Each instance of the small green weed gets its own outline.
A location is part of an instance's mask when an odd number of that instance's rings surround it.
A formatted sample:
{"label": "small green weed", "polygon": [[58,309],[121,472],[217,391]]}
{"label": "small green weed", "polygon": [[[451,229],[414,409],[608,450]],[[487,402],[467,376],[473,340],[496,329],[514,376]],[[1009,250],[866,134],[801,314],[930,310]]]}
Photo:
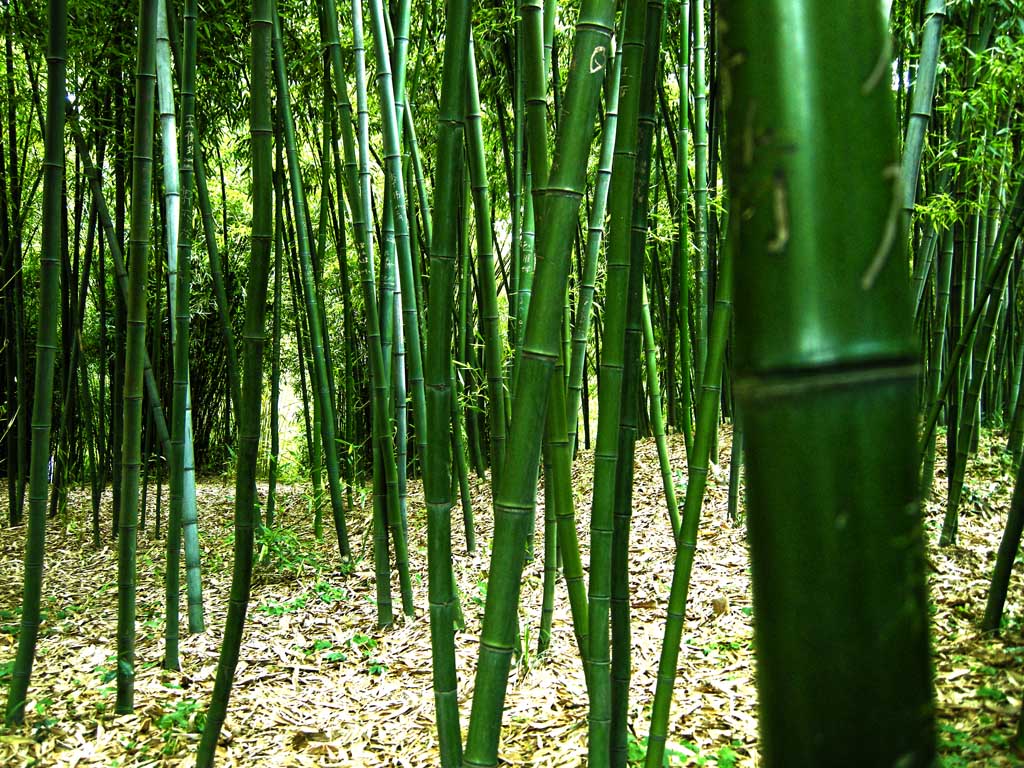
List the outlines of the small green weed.
{"label": "small green weed", "polygon": [[205,713],[200,711],[198,701],[191,699],[186,699],[178,702],[173,709],[161,716],[157,723],[164,735],[164,744],[161,750],[164,755],[171,755],[178,751],[179,744],[177,734],[182,733],[197,733],[202,731],[205,725],[206,717]]}
{"label": "small green weed", "polygon": [[48,710],[54,703],[52,699],[48,698],[43,698],[36,701],[34,708],[37,715],[45,715]]}
{"label": "small green weed", "polygon": [[283,528],[260,527],[256,533],[256,549],[258,562],[266,564],[278,572],[288,574],[297,574],[306,568],[319,570],[320,564],[316,557],[304,544],[293,531]]}
{"label": "small green weed", "polygon": [[376,649],[378,644],[376,640],[369,636],[357,633],[350,639],[350,645],[355,649],[359,650],[363,655],[368,657],[372,651]]}
{"label": "small green weed", "polygon": [[477,586],[478,594],[471,597],[472,602],[481,607],[485,606],[487,594],[487,584],[486,580],[479,580]]}
{"label": "small green weed", "polygon": [[982,686],[977,691],[977,695],[979,698],[991,700],[1000,703],[1005,702],[1007,699],[1005,693],[998,689],[988,686]]}
{"label": "small green weed", "polygon": [[329,604],[335,602],[342,602],[350,600],[349,592],[343,587],[337,587],[325,581],[318,581],[315,586],[316,593],[322,602]]}
{"label": "small green weed", "polygon": [[717,768],[735,768],[740,755],[731,747],[721,747],[716,754]]}
{"label": "small green weed", "polygon": [[187,699],[176,703],[174,709],[161,716],[157,724],[163,731],[174,730],[185,731],[196,730],[201,730],[205,720],[205,716],[197,713],[199,709],[199,701],[192,699]]}
{"label": "small green weed", "polygon": [[376,658],[374,652],[377,648],[378,644],[376,640],[369,636],[357,633],[350,639],[349,644],[354,650],[358,651],[360,655],[367,663],[367,668],[370,674],[379,676],[384,674],[387,668],[386,664]]}
{"label": "small green weed", "polygon": [[305,654],[308,656],[314,655],[324,650],[327,650],[333,647],[332,641],[324,639],[318,639],[310,647],[305,650]]}
{"label": "small green weed", "polygon": [[[677,744],[669,742],[665,747],[665,752],[662,764],[665,768],[687,765],[704,766],[715,765],[708,762],[709,758],[705,756],[701,756],[699,747],[689,742],[684,742]],[[627,744],[627,760],[629,765],[638,768],[644,764],[647,754],[647,737],[637,739],[630,733]],[[724,768],[735,768],[735,760],[737,756],[733,755],[733,763],[717,763]],[[719,761],[724,750],[733,751],[724,746],[719,752]]]}
{"label": "small green weed", "polygon": [[298,611],[305,607],[307,600],[307,596],[300,596],[290,600],[282,602],[272,601],[258,607],[257,610],[271,616],[280,616]]}

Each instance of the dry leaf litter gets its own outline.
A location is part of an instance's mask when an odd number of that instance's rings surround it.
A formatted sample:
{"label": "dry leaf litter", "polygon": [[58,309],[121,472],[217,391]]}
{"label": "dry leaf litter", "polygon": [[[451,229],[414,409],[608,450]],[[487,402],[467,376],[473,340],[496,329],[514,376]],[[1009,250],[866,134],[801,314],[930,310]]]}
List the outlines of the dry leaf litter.
{"label": "dry leaf litter", "polygon": [[[364,492],[348,519],[355,559],[342,568],[328,514],[322,542],[314,539],[308,486],[279,487],[278,529],[295,533],[278,541],[278,554],[256,568],[242,652],[217,761],[219,766],[389,766],[417,768],[439,764],[433,717],[426,579],[425,518],[420,484],[412,481],[409,500],[410,560],[416,608],[413,618],[401,616],[397,578],[392,586],[397,622],[387,630],[377,630],[368,498]],[[91,548],[89,499],[85,491],[72,491],[65,516],[48,522],[43,622],[24,727],[0,731],[0,766],[192,766],[204,711],[209,700],[223,630],[231,567],[233,484],[201,482],[198,493],[207,630],[188,636],[182,596],[181,673],[162,670],[164,540],[153,537],[156,493],[150,488],[147,529],[139,536],[136,711],[115,716],[116,547]],[[934,547],[944,507],[941,446],[935,497],[926,504],[940,746],[946,767],[1024,765],[1011,751],[1024,681],[1020,567],[1013,578],[1001,637],[985,637],[978,628],[1013,483],[1000,434],[986,437],[968,475],[967,502],[956,548]],[[709,478],[671,720],[671,765],[731,768],[758,766],[757,731],[748,564],[743,527],[727,521],[729,434],[726,428]],[[501,745],[503,766],[579,766],[585,763],[587,698],[563,582],[558,584],[550,650],[536,655],[542,584],[542,524],[537,524],[537,555],[523,576],[520,623],[525,653],[511,671]],[[632,614],[631,755],[640,755],[653,695],[674,551],[653,440],[637,444],[631,563]],[[454,524],[455,570],[467,626],[455,635],[463,729],[468,721],[492,530],[489,487],[475,479],[472,497],[479,549],[467,555],[460,523]],[[0,530],[0,663],[14,659],[20,602],[24,528]],[[593,454],[583,450],[573,466],[578,525],[585,564]],[[676,482],[685,483],[685,453],[680,436],[669,436]],[[103,504],[105,538],[111,522],[109,489]]]}

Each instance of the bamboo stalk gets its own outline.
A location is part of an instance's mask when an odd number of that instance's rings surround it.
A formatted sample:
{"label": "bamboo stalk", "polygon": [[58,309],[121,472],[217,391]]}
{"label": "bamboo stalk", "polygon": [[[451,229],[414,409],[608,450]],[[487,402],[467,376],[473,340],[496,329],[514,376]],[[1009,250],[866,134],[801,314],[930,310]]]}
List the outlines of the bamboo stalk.
{"label": "bamboo stalk", "polygon": [[245,407],[239,416],[237,476],[235,487],[235,545],[230,598],[216,677],[196,760],[197,768],[210,768],[213,764],[220,732],[224,722],[234,674],[239,656],[251,585],[254,532],[254,512],[257,502],[255,482],[258,456],[265,333],[266,300],[274,225],[273,214],[272,126],[270,98],[272,33],[274,12],[273,0],[254,0],[251,19],[251,117],[253,192],[252,240],[243,342],[244,346],[242,392]]}
{"label": "bamboo stalk", "polygon": [[44,195],[39,307],[40,313],[36,345],[36,365],[33,404],[28,528],[25,552],[22,609],[17,651],[6,706],[5,719],[8,725],[22,724],[39,629],[45,538],[49,445],[52,417],[53,378],[57,339],[57,318],[48,308],[55,306],[58,294],[61,257],[61,195],[64,170],[64,132],[66,89],[67,12],[65,0],[48,0],[47,73],[47,130],[44,143]]}

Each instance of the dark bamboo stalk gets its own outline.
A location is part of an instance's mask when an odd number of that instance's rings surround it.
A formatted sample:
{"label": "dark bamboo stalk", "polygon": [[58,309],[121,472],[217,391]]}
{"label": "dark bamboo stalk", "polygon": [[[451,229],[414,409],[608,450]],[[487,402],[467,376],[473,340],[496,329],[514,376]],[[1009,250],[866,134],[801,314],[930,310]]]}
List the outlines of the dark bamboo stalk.
{"label": "dark bamboo stalk", "polygon": [[52,410],[53,379],[57,340],[57,318],[49,308],[55,306],[58,297],[61,256],[61,194],[65,163],[64,143],[67,16],[65,0],[48,0],[49,26],[47,44],[47,131],[45,136],[43,221],[39,307],[40,312],[36,344],[36,365],[32,420],[32,457],[29,490],[29,527],[26,540],[22,609],[17,651],[6,706],[5,720],[9,725],[22,723],[39,630],[45,536],[45,527]]}
{"label": "dark bamboo stalk", "polygon": [[204,768],[212,766],[219,734],[224,721],[235,669],[238,661],[251,584],[253,552],[253,513],[258,501],[255,495],[259,438],[265,333],[266,299],[273,232],[272,130],[270,96],[273,0],[254,0],[251,22],[252,31],[251,88],[251,120],[253,175],[253,207],[252,240],[244,331],[243,409],[239,416],[237,476],[235,488],[235,544],[231,591],[224,637],[211,701],[197,754],[197,767]]}

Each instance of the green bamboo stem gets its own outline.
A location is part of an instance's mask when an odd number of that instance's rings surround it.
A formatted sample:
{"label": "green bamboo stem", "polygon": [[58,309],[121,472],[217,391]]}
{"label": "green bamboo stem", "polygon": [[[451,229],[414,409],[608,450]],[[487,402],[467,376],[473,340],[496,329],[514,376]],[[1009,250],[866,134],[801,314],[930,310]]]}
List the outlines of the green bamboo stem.
{"label": "green bamboo stem", "polygon": [[158,0],[141,0],[139,14],[133,156],[129,283],[127,294],[127,329],[124,388],[121,496],[118,539],[118,583],[117,684],[116,711],[121,714],[131,713],[134,708],[136,543],[137,538],[142,422],[142,399],[146,325],[146,290],[149,254],[149,231],[152,213],[151,202],[154,93],[156,76],[155,49]]}
{"label": "green bamboo stem", "polygon": [[728,509],[728,517],[731,523],[736,524],[740,522],[739,508],[740,500],[739,488],[742,468],[743,454],[743,439],[742,422],[737,418],[733,418],[733,424],[730,463]]}
{"label": "green bamboo stem", "polygon": [[[204,611],[202,595],[200,552],[198,530],[198,509],[196,501],[194,447],[191,412],[191,394],[190,387],[186,387],[185,461],[184,503],[181,520],[185,554],[187,610],[189,632],[194,634],[203,632],[205,628]],[[195,155],[195,144],[194,107],[189,118],[193,121],[191,129],[189,156],[190,163]],[[191,212],[188,221],[191,228]],[[191,240],[188,248],[191,254]],[[190,173],[189,184],[193,177]]]}
{"label": "green bamboo stem", "polygon": [[282,311],[283,269],[282,261],[284,229],[282,196],[276,188],[274,194],[274,239],[273,252],[274,274],[274,296],[272,328],[271,411],[270,419],[271,439],[267,500],[265,510],[265,523],[268,528],[273,528],[275,524],[276,494],[280,445],[279,403],[280,397]]}
{"label": "green bamboo stem", "polygon": [[579,654],[589,686],[590,669],[589,660],[589,624],[586,585],[579,547],[576,525],[571,473],[572,461],[572,434],[567,427],[567,408],[564,377],[559,375],[564,364],[560,358],[554,370],[549,387],[549,405],[545,425],[545,489],[550,484],[552,491],[549,501],[553,505],[557,529],[555,536],[569,598],[573,628]]}
{"label": "green bamboo stem", "polygon": [[518,379],[519,361],[522,354],[522,347],[532,299],[533,281],[536,260],[537,234],[536,199],[533,193],[533,175],[527,159],[523,177],[521,198],[523,207],[521,226],[521,243],[517,273],[516,315],[517,331],[512,362],[511,389],[513,398]]}
{"label": "green bamboo stem", "polygon": [[193,172],[192,155],[195,126],[196,0],[188,0],[184,9],[184,38],[181,87],[182,123],[183,128],[180,147],[181,194],[178,207],[176,297],[174,317],[176,330],[173,346],[173,373],[172,448],[170,486],[170,504],[166,548],[165,593],[165,642],[164,669],[180,670],[178,642],[179,638],[179,560],[181,544],[181,526],[185,505],[185,450],[188,410],[189,361],[192,228],[192,182]]}
{"label": "green bamboo stem", "polygon": [[[411,157],[417,198],[421,215],[421,221],[424,241],[428,247],[432,241],[432,222],[431,209],[427,193],[426,178],[421,154],[419,148],[417,133],[413,121],[413,104],[406,104],[404,111],[404,130],[405,140],[404,147]],[[422,297],[422,284],[418,281],[417,301]]]}
{"label": "green bamboo stem", "polygon": [[619,460],[619,438],[625,370],[625,341],[631,268],[631,238],[637,155],[637,139],[646,24],[646,0],[632,0],[626,5],[622,41],[619,110],[610,193],[612,204],[610,208],[601,360],[599,371],[599,412],[597,437],[594,452],[594,487],[591,514],[591,553],[589,595],[589,661],[591,665],[588,755],[588,764],[597,768],[610,765],[612,742],[612,689],[610,643],[610,615],[614,565],[625,563],[614,554],[617,467]]}
{"label": "green bamboo stem", "polygon": [[[693,347],[690,342],[689,322],[691,301],[688,196],[689,120],[690,42],[690,0],[683,0],[680,7],[679,52],[679,113],[678,136],[676,143],[676,176],[675,187],[677,203],[676,223],[677,229],[674,247],[674,257],[678,262],[681,316],[678,331],[681,380],[680,384],[682,429],[688,456],[693,444],[691,386],[691,363],[693,359]],[[674,361],[669,365],[675,367]]]}
{"label": "green bamboo stem", "polygon": [[[117,294],[123,299],[127,297],[128,287],[128,275],[116,232],[103,196],[99,172],[92,160],[78,123],[77,116],[72,112],[67,121],[76,145],[76,152],[82,160],[84,171],[89,183],[107,245],[110,250],[115,269],[115,282],[118,288]],[[150,411],[162,449],[167,457],[171,455],[170,436],[148,351],[145,351],[144,370],[145,395],[148,399]]]}
{"label": "green bamboo stem", "polygon": [[361,226],[362,222],[357,213],[362,207],[362,191],[357,182],[357,158],[352,119],[352,107],[348,94],[338,28],[338,13],[335,0],[323,0],[323,23],[324,41],[331,67],[332,82],[336,101],[336,113],[339,117],[341,125],[340,130],[344,155],[344,190],[352,212],[354,226]]}
{"label": "green bamboo stem", "polygon": [[[385,377],[388,382],[393,381],[394,345],[394,327],[396,314],[400,307],[394,303],[396,262],[397,258],[393,210],[393,200],[390,190],[391,180],[385,177],[382,221],[378,223],[378,239],[380,243],[380,280],[378,305],[380,317],[381,343],[385,369]],[[393,396],[393,392],[389,396],[389,417],[395,419]]]}
{"label": "green bamboo stem", "polygon": [[[513,353],[508,361],[506,377],[508,386],[514,383],[515,357],[520,336],[519,305],[519,275],[524,240],[523,219],[525,212],[524,197],[525,151],[525,99],[522,68],[523,54],[523,34],[517,25],[514,36],[515,48],[514,62],[510,50],[510,46],[506,46],[506,62],[512,90],[513,148],[511,160],[512,167],[509,182],[509,199],[511,219],[511,236],[509,262],[508,304],[509,312],[507,334]],[[509,416],[511,413],[511,386],[510,397],[506,399]]]}
{"label": "green bamboo stem", "polygon": [[609,61],[614,7],[608,0],[585,0],[579,14],[573,52],[548,187],[542,191],[543,211],[540,252],[545,257],[538,261],[534,307],[529,315],[512,406],[512,418],[502,484],[496,494],[494,538],[489,572],[497,577],[489,579],[469,730],[463,761],[464,768],[489,768],[496,766],[501,717],[513,648],[521,577],[525,559],[526,536],[534,509],[536,484],[547,396],[560,348],[558,329],[561,323],[572,241],[563,234],[576,224],[600,92]]}
{"label": "green bamboo stem", "polygon": [[[374,49],[377,65],[377,82],[381,106],[384,137],[384,158],[394,219],[399,278],[401,282],[403,328],[407,345],[409,385],[412,394],[417,453],[422,462],[425,458],[427,425],[422,345],[419,331],[415,284],[413,273],[403,175],[401,164],[400,124],[393,84],[382,0],[373,0],[370,4],[372,25],[374,32]],[[396,542],[396,554],[401,564],[404,541]],[[410,594],[406,612],[412,611]]]}
{"label": "green bamboo stem", "polygon": [[488,423],[490,430],[491,484],[496,488],[500,483],[506,444],[505,398],[503,374],[503,343],[500,329],[491,222],[491,204],[487,178],[478,81],[474,48],[472,38],[469,43],[469,55],[466,71],[467,78],[466,101],[466,136],[468,148],[467,154],[474,210],[477,245],[477,279],[480,295],[479,302],[484,332],[484,355],[488,392]]}
{"label": "green bamboo stem", "polygon": [[316,379],[314,390],[320,409],[320,437],[326,465],[332,513],[341,557],[346,558],[350,555],[335,435],[336,420],[328,382],[320,308],[318,304],[308,234],[308,223],[290,102],[289,88],[281,38],[281,26],[275,3],[273,10],[274,32],[273,38],[275,79],[280,97],[280,109],[283,122],[289,179],[301,271],[301,279]]}
{"label": "green bamboo stem", "polygon": [[[408,395],[406,385],[406,349],[403,323],[395,323],[394,328],[393,363],[392,368],[392,401],[394,405],[396,428],[395,442],[396,446],[396,462],[398,474],[399,515],[402,530],[407,529],[407,480],[409,463],[408,456]],[[393,316],[400,316],[402,301],[401,283],[395,283],[391,300]],[[404,533],[395,533],[404,537]]]}
{"label": "green bamboo stem", "polygon": [[[9,497],[9,521],[13,526],[22,523],[26,481],[30,481],[29,435],[30,427],[22,409],[28,398],[24,320],[23,236],[25,215],[22,210],[23,172],[19,172],[18,133],[18,114],[15,87],[13,6],[9,5],[5,11],[5,42],[7,130],[10,206],[8,213],[10,223],[8,242],[4,248],[4,260],[7,264],[4,277],[5,310],[7,317],[10,342],[7,348],[9,367],[7,383],[9,387],[8,405],[12,428],[5,429],[8,456],[13,454],[15,467],[7,470]],[[6,195],[0,195],[6,202]],[[29,198],[34,197],[34,189]]]}
{"label": "green bamboo stem", "polygon": [[[643,310],[647,303],[644,285],[644,271],[647,246],[649,197],[653,137],[656,129],[655,112],[655,86],[660,74],[660,47],[664,24],[664,1],[648,0],[645,10],[644,40],[637,109],[636,166],[633,182],[629,238],[629,284],[626,300],[627,311],[624,337],[622,399],[618,427],[618,459],[615,482],[615,502],[611,564],[612,578],[611,601],[612,678],[611,727],[609,764],[615,768],[626,768],[628,749],[629,688],[632,650],[630,612],[629,538],[633,500],[633,470],[641,386],[640,369],[643,346]],[[655,362],[651,395],[659,399]],[[662,461],[663,473],[668,460],[666,451]],[[660,412],[660,400],[654,406]]]}
{"label": "green bamboo stem", "polygon": [[356,441],[355,400],[355,373],[352,357],[356,347],[355,335],[356,331],[351,292],[352,288],[349,270],[347,231],[344,224],[344,212],[342,197],[345,186],[342,161],[339,148],[340,131],[335,110],[332,114],[332,152],[334,156],[335,187],[338,191],[338,212],[333,219],[336,229],[336,239],[344,329],[344,403],[345,407],[343,439],[347,447],[345,467],[346,489],[349,506],[353,506],[352,490],[357,472],[357,457],[353,447]]}
{"label": "green bamboo stem", "polygon": [[650,405],[651,423],[657,447],[660,473],[662,477],[666,506],[674,537],[678,538],[681,524],[665,430],[665,422],[661,405],[661,396],[657,365],[657,352],[646,288],[646,283],[643,287],[641,308],[642,314],[646,380]]}
{"label": "green bamboo stem", "polygon": [[688,478],[681,529],[678,537],[668,604],[665,631],[659,660],[657,681],[652,709],[645,768],[659,768],[664,758],[668,732],[668,725],[696,544],[697,534],[707,481],[712,434],[717,428],[725,350],[732,313],[732,250],[728,243],[719,260],[719,272],[706,369],[697,410],[697,420],[692,453],[688,454]]}
{"label": "green bamboo stem", "polygon": [[39,629],[45,541],[45,530],[54,370],[57,344],[57,317],[48,308],[55,306],[58,298],[61,255],[61,196],[65,162],[64,149],[64,131],[66,91],[67,12],[65,0],[48,0],[46,126],[44,145],[44,167],[42,243],[40,266],[39,320],[36,341],[36,366],[33,399],[28,528],[25,551],[22,608],[18,644],[6,706],[5,719],[8,725],[22,724]]}
{"label": "green bamboo stem", "polygon": [[[991,297],[997,289],[1002,287],[1014,250],[1013,245],[1024,226],[1024,178],[1018,184],[1003,230],[1001,248],[988,265],[982,293],[969,317],[961,324],[959,340],[950,354],[942,384],[925,421],[924,439],[928,439],[938,420],[939,414],[954,381],[958,379],[958,368],[964,355],[970,347]],[[951,298],[951,312],[958,307],[956,299]],[[954,267],[954,291],[956,287],[956,271]]]}
{"label": "green bamboo stem", "polygon": [[695,273],[696,277],[694,315],[695,334],[694,345],[694,383],[697,390],[702,387],[707,355],[707,330],[709,310],[708,261],[708,144],[705,11],[703,0],[691,3],[693,42],[693,62],[692,79],[694,110],[694,193],[696,228],[695,233]]}
{"label": "green bamboo stem", "polygon": [[[158,0],[156,26],[156,91],[162,142],[162,174],[166,223],[166,250],[169,304],[172,315],[176,310],[180,201],[181,197],[177,129],[173,99],[171,44],[168,35],[168,10],[165,0]],[[191,394],[186,384],[186,423],[184,441],[184,482],[182,493],[184,500],[181,523],[185,546],[189,625],[190,632],[197,633],[204,629],[200,572],[197,519],[194,448],[192,433]],[[177,336],[177,322],[170,323],[172,346]]]}
{"label": "green bamboo stem", "polygon": [[453,403],[452,321],[460,229],[456,211],[458,195],[463,186],[464,165],[463,147],[466,91],[469,61],[471,3],[466,0],[447,0],[444,50],[439,113],[437,174],[430,254],[430,275],[428,299],[426,375],[427,391],[426,431],[418,418],[418,433],[428,432],[424,468],[424,492],[428,518],[428,569],[434,699],[442,767],[453,768],[461,763],[462,754],[453,627],[455,602],[451,547],[451,514],[453,508],[450,453]]}
{"label": "green bamboo stem", "polygon": [[[124,356],[115,352],[113,356],[110,394],[111,424],[110,435],[108,440],[112,480],[112,495],[111,536],[116,540],[121,510],[121,479],[123,472],[122,450],[123,444],[123,408]],[[115,223],[110,231],[115,233],[119,252],[123,252],[126,244],[128,200],[129,169],[130,165],[127,130],[126,84],[115,83],[115,119],[121,129],[115,152],[114,177],[114,209]],[[119,351],[124,349],[126,331],[127,273],[124,269],[124,292],[116,291],[114,295],[114,320],[113,349]],[[112,247],[111,256],[116,255]]]}
{"label": "green bamboo stem", "polygon": [[905,226],[908,225],[915,205],[918,188],[918,179],[927,129],[931,121],[943,25],[946,17],[946,0],[926,0],[924,11],[924,21],[920,56],[903,150],[901,176],[903,193],[902,206],[906,215]]}
{"label": "green bamboo stem", "polygon": [[[1018,392],[1015,406],[1011,413],[1009,436],[1007,442],[1007,448],[1010,452],[1015,465],[1020,462],[1022,449],[1024,445],[1024,349],[1018,348],[1018,358],[1015,373],[1015,386]],[[1024,335],[1020,340],[1024,343]]]}
{"label": "green bamboo stem", "polygon": [[[297,260],[293,248],[288,248],[288,263],[289,292],[291,299],[293,324],[299,376],[303,421],[311,481],[312,497],[309,501],[313,515],[314,535],[318,540],[322,540],[322,474],[320,460],[320,446],[314,435],[318,434],[319,423],[317,416],[319,407],[314,396],[311,408],[306,374],[312,377],[311,365],[307,364],[307,348],[308,332],[305,327],[304,316],[300,310],[298,296],[300,292]],[[274,180],[276,201],[279,195],[283,198],[283,173],[277,173]],[[281,201],[286,213],[283,224],[284,236],[291,242],[287,202]],[[277,152],[278,168],[284,166],[279,140]],[[276,133],[275,138],[280,140],[280,135]]]}
{"label": "green bamboo stem", "polygon": [[553,471],[551,459],[552,451],[545,445],[542,455],[544,471],[544,519],[543,538],[544,550],[543,554],[542,599],[537,645],[537,655],[543,654],[549,649],[554,610],[554,602],[557,573],[557,521],[554,497],[556,491],[552,477]]}
{"label": "green bamboo stem", "polygon": [[[172,317],[176,310],[178,251],[178,231],[180,204],[180,177],[177,128],[173,91],[173,75],[171,57],[171,48],[168,29],[166,0],[158,0],[157,14],[156,49],[157,104],[159,119],[162,157],[161,162],[163,190],[164,214],[166,220],[165,241],[168,281],[168,296]],[[172,347],[176,336],[176,324],[171,322]]]}
{"label": "green bamboo stem", "polygon": [[375,447],[374,472],[374,532],[375,560],[378,577],[378,626],[383,627],[393,622],[388,581],[379,577],[387,570],[386,519],[396,519],[399,514],[398,507],[397,472],[388,416],[388,381],[386,377],[374,277],[371,202],[371,186],[368,139],[369,131],[362,13],[361,0],[352,0],[352,20],[356,89],[357,94],[359,206],[352,209],[360,262],[362,291],[366,315],[367,337],[371,371],[371,386],[372,433]]}
{"label": "green bamboo stem", "polygon": [[1015,559],[1019,551],[1022,534],[1024,530],[1024,462],[1018,466],[1013,493],[991,580],[982,626],[983,631],[996,633],[1000,628],[1011,575]]}
{"label": "green bamboo stem", "polygon": [[[453,367],[452,374],[452,404],[451,409],[452,427],[451,432],[452,442],[451,449],[453,453],[456,471],[455,478],[458,484],[463,516],[463,524],[467,554],[476,552],[476,540],[474,518],[469,482],[469,471],[466,441],[463,431],[465,424],[462,418],[459,406],[462,396],[461,386]],[[456,598],[455,609],[459,607]]]}
{"label": "green bamboo stem", "polygon": [[928,225],[927,231],[917,251],[917,258],[912,277],[912,281],[914,300],[915,316],[920,323],[921,317],[921,309],[924,297],[927,281],[938,245],[938,235],[933,225]]}
{"label": "green bamboo stem", "polygon": [[232,409],[236,425],[240,413],[241,395],[240,369],[235,342],[235,336],[230,316],[230,307],[225,284],[220,251],[216,234],[216,227],[207,183],[204,156],[197,141],[193,153],[196,192],[200,210],[216,304],[227,360],[227,373],[232,404]]}
{"label": "green bamboo stem", "polygon": [[[898,235],[901,207],[890,60],[885,22],[875,5],[810,3],[805,0],[769,0],[755,14],[731,0],[718,6],[722,52],[731,86],[727,155],[732,211],[729,248],[736,254],[734,384],[744,430],[749,538],[753,586],[762,760],[766,768],[820,766],[824,749],[846,764],[931,766],[936,758],[924,554],[916,466],[917,354],[905,244]],[[803,87],[793,89],[793,73],[799,73]]]}
{"label": "green bamboo stem", "polygon": [[394,620],[393,606],[390,581],[391,575],[388,548],[388,535],[387,531],[388,519],[387,510],[391,497],[385,478],[385,464],[380,454],[379,441],[375,441],[372,449],[374,454],[372,468],[373,500],[372,515],[373,545],[375,576],[375,586],[377,609],[377,626],[382,629],[391,625]]}
{"label": "green bamboo stem", "polygon": [[[985,380],[994,337],[994,331],[1011,259],[1024,224],[1024,177],[1019,183],[1011,211],[1002,234],[1001,251],[986,282],[985,298],[977,303],[977,310],[984,310],[984,318],[973,341],[972,354],[974,373],[969,380],[962,407],[956,450],[957,455],[951,480],[946,513],[940,538],[940,546],[948,546],[956,541],[960,507],[969,450],[977,422],[977,411],[980,401],[982,384]],[[965,328],[964,340],[970,337]]]}
{"label": "green bamboo stem", "polygon": [[[413,278],[416,294],[417,307],[425,308],[425,299],[423,293],[423,266],[429,255],[429,243],[423,240],[421,222],[416,210],[417,200],[415,173],[410,173],[411,160],[407,142],[403,147],[403,154],[404,177],[406,184],[406,199],[409,206],[408,216],[411,259],[413,270]],[[418,322],[421,340],[426,338],[425,313],[421,311],[418,315]]]}
{"label": "green bamboo stem", "polygon": [[526,139],[529,171],[532,175],[532,188],[535,207],[540,192],[546,185],[549,162],[548,158],[547,93],[547,69],[544,45],[544,23],[545,5],[551,6],[552,0],[546,4],[541,0],[523,0],[519,6],[519,27],[522,38],[522,61],[521,66],[523,71],[526,126]]}
{"label": "green bamboo stem", "polygon": [[100,453],[97,447],[96,430],[94,422],[94,408],[89,383],[88,362],[84,354],[82,335],[79,329],[76,342],[79,346],[79,388],[83,395],[83,420],[85,427],[85,436],[89,464],[90,484],[92,503],[92,523],[91,527],[93,548],[97,550],[101,547],[99,517],[99,504],[101,492],[101,470],[98,465]]}
{"label": "green bamboo stem", "polygon": [[[81,275],[74,300],[73,319],[67,317],[62,321],[71,327],[71,345],[65,356],[64,364],[69,374],[65,376],[61,402],[65,405],[61,408],[52,476],[49,513],[52,518],[66,509],[67,491],[70,458],[67,454],[67,449],[61,447],[69,444],[69,435],[82,420],[77,417],[77,413],[88,393],[76,388],[78,377],[81,328],[85,315],[90,271],[95,244],[96,212],[94,206],[89,215],[84,260],[79,270],[76,258],[72,273]],[[80,201],[85,196],[80,184],[76,196]],[[65,275],[67,283],[71,283],[70,275]],[[77,243],[74,248],[76,254],[79,249]],[[71,308],[69,296],[67,308]]]}
{"label": "green bamboo stem", "polygon": [[[129,277],[122,255],[117,235],[102,193],[99,171],[93,164],[76,118],[73,114],[68,122],[75,140],[77,151],[82,160],[110,252],[114,262],[115,276],[119,296],[127,298],[129,287]],[[186,576],[188,603],[189,631],[194,633],[202,632],[204,628],[198,542],[195,508],[186,506],[183,522],[185,534]],[[170,437],[148,351],[144,349],[143,376],[150,414],[165,457],[172,454]]]}
{"label": "green bamboo stem", "polygon": [[638,263],[631,267],[629,306],[626,333],[622,392],[623,402],[620,415],[619,436],[619,460],[616,469],[615,502],[611,564],[612,580],[610,604],[611,610],[611,708],[609,765],[625,768],[628,751],[629,690],[632,658],[629,575],[629,539],[632,513],[634,464],[640,382],[640,352],[642,347],[638,285],[642,284],[642,264]]}
{"label": "green bamboo stem", "polygon": [[274,17],[273,0],[254,0],[251,22],[252,55],[251,78],[252,193],[253,197],[252,240],[243,337],[243,409],[239,415],[237,475],[235,489],[235,540],[231,590],[224,635],[212,696],[197,755],[197,768],[211,768],[218,740],[225,717],[235,669],[238,661],[251,584],[254,534],[254,511],[258,503],[255,491],[259,442],[266,304],[270,257],[274,233],[271,106],[270,99],[272,32]]}
{"label": "green bamboo stem", "polygon": [[572,331],[571,352],[569,370],[567,420],[570,445],[574,448],[576,444],[578,419],[585,373],[586,353],[593,311],[593,303],[601,249],[605,228],[605,222],[618,120],[618,106],[622,53],[617,53],[609,76],[605,82],[605,117],[592,203],[588,223],[583,272],[579,290],[575,324]]}

